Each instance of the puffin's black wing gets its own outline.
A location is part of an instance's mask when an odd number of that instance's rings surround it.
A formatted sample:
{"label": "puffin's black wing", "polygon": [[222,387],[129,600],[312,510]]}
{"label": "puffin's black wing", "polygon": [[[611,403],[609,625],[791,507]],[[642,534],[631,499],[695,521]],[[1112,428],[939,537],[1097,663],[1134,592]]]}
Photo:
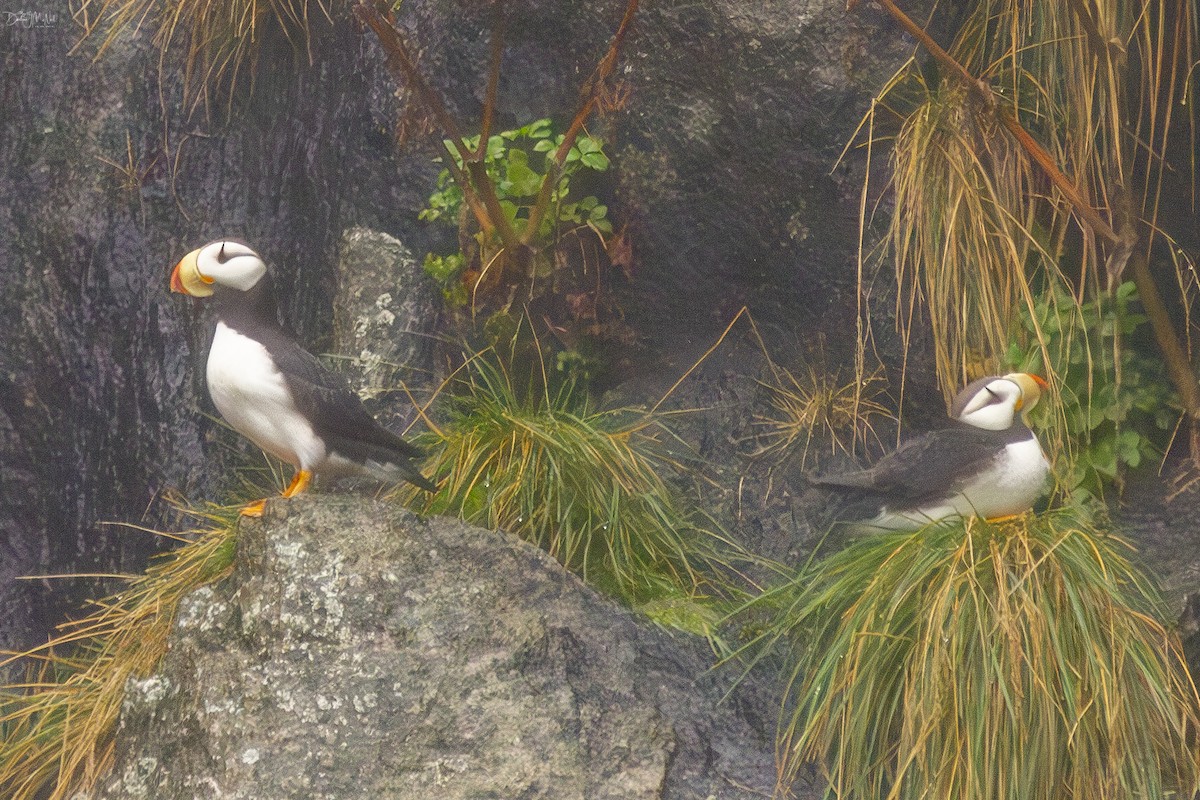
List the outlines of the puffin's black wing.
{"label": "puffin's black wing", "polygon": [[1023,425],[1002,431],[985,430],[964,424],[927,433],[910,440],[866,470],[810,478],[811,483],[836,490],[855,506],[886,505],[895,510],[911,509],[945,497],[962,486],[963,482],[987,468],[1007,444],[1032,435]]}
{"label": "puffin's black wing", "polygon": [[343,377],[329,370],[315,357],[289,338],[281,336],[267,345],[276,365],[283,375],[297,407],[311,422],[316,432],[326,443],[328,449],[360,463],[370,461],[394,465],[403,471],[405,479],[429,491],[436,491],[436,487],[419,473],[409,462],[424,455],[423,451],[382,426],[369,414]]}

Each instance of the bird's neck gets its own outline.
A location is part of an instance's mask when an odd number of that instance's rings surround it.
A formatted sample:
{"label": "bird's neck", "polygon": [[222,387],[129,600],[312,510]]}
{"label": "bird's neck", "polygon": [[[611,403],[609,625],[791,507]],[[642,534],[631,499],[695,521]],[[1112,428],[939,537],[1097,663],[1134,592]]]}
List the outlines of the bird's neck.
{"label": "bird's neck", "polygon": [[1014,420],[1012,425],[1007,428],[998,430],[994,429],[980,428],[959,420],[954,421],[955,426],[963,428],[972,428],[977,431],[984,431],[990,437],[994,437],[994,440],[1009,443],[1020,441],[1034,437],[1033,432],[1019,415]]}
{"label": "bird's neck", "polygon": [[250,329],[261,328],[282,328],[279,322],[277,305],[270,275],[266,275],[253,287],[245,292],[220,287],[213,295],[213,305],[218,319],[231,328],[246,332]]}

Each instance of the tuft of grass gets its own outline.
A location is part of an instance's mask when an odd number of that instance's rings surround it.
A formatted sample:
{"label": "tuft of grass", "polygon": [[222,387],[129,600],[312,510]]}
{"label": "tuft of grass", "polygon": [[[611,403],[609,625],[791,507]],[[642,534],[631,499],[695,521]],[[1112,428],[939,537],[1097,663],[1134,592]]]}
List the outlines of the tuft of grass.
{"label": "tuft of grass", "polygon": [[[1022,308],[1033,316],[1038,295],[1072,297],[1079,306],[1120,284],[1127,269],[1149,303],[1149,265],[1176,276],[1182,304],[1187,307],[1195,268],[1158,222],[1165,174],[1186,166],[1167,164],[1171,137],[1195,128],[1190,82],[1198,25],[1195,5],[1181,0],[1039,3],[1016,0],[974,0],[937,11],[956,32],[945,57],[926,64],[914,57],[893,76],[873,103],[855,138],[869,149],[888,145],[891,218],[878,256],[893,256],[899,291],[897,318],[906,343],[923,307],[928,314],[938,377],[947,399],[966,381],[995,371]],[[1166,342],[1172,323],[1161,316],[1154,332],[1167,360],[1186,372]],[[1040,328],[1022,337],[1021,346],[1046,346]],[[864,234],[873,206],[865,184],[861,212]],[[970,90],[945,64],[949,59],[973,78]],[[1065,175],[1078,200],[1050,178],[1051,169]],[[1003,117],[1017,122],[1023,138],[1001,123]],[[1049,164],[1038,160],[1033,142]],[[859,270],[864,291],[869,277]]]}
{"label": "tuft of grass", "polygon": [[[446,421],[417,439],[432,454],[424,470],[442,485],[432,496],[404,486],[398,489],[406,503],[423,513],[449,514],[488,528],[501,529],[534,543],[590,583],[634,605],[664,611],[664,624],[708,618],[698,607],[681,610],[706,592],[720,594],[728,587],[722,577],[738,550],[663,479],[681,466],[666,455],[658,436],[664,432],[660,418],[650,412],[630,410],[597,411],[572,379],[550,380],[544,371],[527,385],[513,379],[511,366],[491,348],[470,358],[447,388]],[[707,633],[708,624],[699,624],[697,633]]]}
{"label": "tuft of grass", "polygon": [[1040,242],[1033,207],[1027,207],[1027,195],[1037,184],[1035,166],[1015,144],[997,133],[967,101],[967,92],[949,79],[930,84],[918,72],[909,88],[921,98],[915,109],[903,120],[892,146],[891,167],[895,206],[885,246],[894,254],[897,281],[905,290],[898,299],[897,317],[907,343],[920,302],[927,304],[937,370],[948,400],[961,384],[997,370],[992,356],[1004,352],[1019,307],[1032,305],[1033,296],[1025,269],[1042,274],[1054,286],[1062,283],[1055,259]]}
{"label": "tuft of grass", "polygon": [[129,578],[128,585],[112,596],[94,603],[94,610],[81,619],[61,624],[57,635],[46,645],[6,658],[0,665],[27,664],[27,681],[0,687],[0,795],[11,800],[62,800],[90,790],[108,771],[113,755],[113,737],[128,679],[148,677],[162,658],[180,599],[195,589],[223,577],[231,569],[235,555],[237,507],[212,507],[206,512],[190,512],[207,520],[209,526],[182,534],[168,534],[186,543],[159,558],[143,574]]}
{"label": "tuft of grass", "polygon": [[864,447],[872,438],[878,444],[873,419],[894,417],[890,410],[876,399],[882,394],[881,378],[872,375],[863,380],[842,381],[838,375],[809,364],[801,376],[771,363],[772,377],[770,381],[758,381],[766,396],[766,408],[763,413],[755,414],[753,424],[758,448],[754,456],[798,453],[799,467],[803,469],[814,445],[833,454],[840,452],[852,456],[861,442]]}
{"label": "tuft of grass", "polygon": [[1064,511],[995,523],[977,520],[861,539],[751,604],[773,614],[756,643],[761,655],[784,645],[791,656],[788,704],[780,719],[780,786],[788,786],[804,762],[817,761],[839,799],[960,798],[994,800],[1192,797],[1200,783],[1200,757],[1194,742],[1200,727],[1200,701],[1156,584],[1132,563],[1130,544]]}
{"label": "tuft of grass", "polygon": [[96,58],[102,56],[120,34],[128,30],[139,31],[144,25],[153,29],[153,42],[160,52],[164,66],[169,52],[178,45],[182,47],[185,103],[192,109],[200,102],[208,103],[212,89],[224,83],[233,85],[244,67],[254,65],[265,28],[270,24],[276,25],[296,48],[309,52],[312,21],[317,14],[330,21],[331,0],[174,0],[83,0],[73,11],[73,16],[83,29],[85,40],[103,31]]}

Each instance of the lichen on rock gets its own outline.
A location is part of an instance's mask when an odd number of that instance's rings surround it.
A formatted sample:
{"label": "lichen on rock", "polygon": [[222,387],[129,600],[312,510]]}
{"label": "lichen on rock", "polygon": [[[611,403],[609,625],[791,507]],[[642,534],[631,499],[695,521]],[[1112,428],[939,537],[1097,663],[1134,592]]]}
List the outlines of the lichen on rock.
{"label": "lichen on rock", "polygon": [[775,786],[771,732],[756,731],[737,701],[723,702],[729,676],[711,671],[702,643],[655,628],[592,591],[538,549],[507,536],[445,518],[422,520],[401,508],[349,495],[316,495],[271,505],[263,522],[243,522],[237,568],[229,580],[192,594],[182,605],[168,655],[156,676],[130,685],[117,739],[117,764],[98,798],[196,798],[542,798],[558,800],[761,797]]}

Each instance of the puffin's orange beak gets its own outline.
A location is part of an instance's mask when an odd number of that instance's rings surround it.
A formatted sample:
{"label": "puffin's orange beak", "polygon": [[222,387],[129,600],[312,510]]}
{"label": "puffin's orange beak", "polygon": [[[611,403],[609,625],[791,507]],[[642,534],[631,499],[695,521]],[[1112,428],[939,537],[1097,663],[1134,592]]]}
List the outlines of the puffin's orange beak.
{"label": "puffin's orange beak", "polygon": [[1004,377],[1016,383],[1023,390],[1014,407],[1015,411],[1029,410],[1038,402],[1042,393],[1050,389],[1048,382],[1039,376],[1031,373],[1012,373]]}
{"label": "puffin's orange beak", "polygon": [[170,278],[170,290],[174,292],[187,294],[180,275],[181,264],[177,264],[172,271]]}
{"label": "puffin's orange beak", "polygon": [[213,293],[212,283],[213,279],[200,273],[197,262],[200,251],[198,248],[184,256],[173,269],[170,279],[170,291],[186,294],[195,297],[207,297]]}

